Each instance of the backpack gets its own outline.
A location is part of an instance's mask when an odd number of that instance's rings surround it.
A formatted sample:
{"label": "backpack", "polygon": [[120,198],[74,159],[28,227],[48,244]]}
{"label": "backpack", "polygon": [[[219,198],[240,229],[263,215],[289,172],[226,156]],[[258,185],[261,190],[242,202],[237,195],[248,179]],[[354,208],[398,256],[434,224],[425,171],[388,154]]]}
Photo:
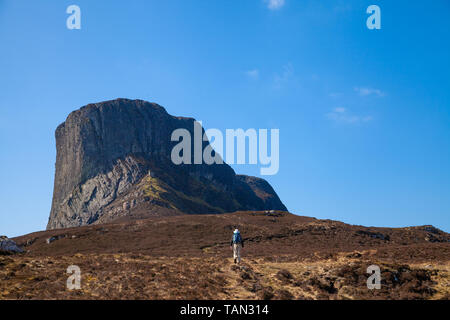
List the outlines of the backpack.
{"label": "backpack", "polygon": [[234,233],[233,236],[233,243],[241,243],[242,239],[241,240],[241,236],[239,232],[238,233]]}

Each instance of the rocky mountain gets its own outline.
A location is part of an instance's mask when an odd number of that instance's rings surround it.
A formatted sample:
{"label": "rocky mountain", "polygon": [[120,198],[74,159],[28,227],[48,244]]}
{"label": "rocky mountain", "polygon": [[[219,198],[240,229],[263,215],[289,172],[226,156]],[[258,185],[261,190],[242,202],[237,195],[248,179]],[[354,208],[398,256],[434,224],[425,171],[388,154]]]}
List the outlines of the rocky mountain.
{"label": "rocky mountain", "polygon": [[[169,115],[164,108],[156,104],[140,100],[117,99],[88,105],[69,114],[65,122],[58,126],[55,133],[57,154],[56,159],[54,188],[52,206],[47,229],[54,229],[110,222],[114,220],[197,213],[222,213],[243,210],[287,210],[271,186],[264,180],[260,178],[236,175],[233,169],[226,164],[188,164],[174,165],[170,157],[172,149],[178,142],[171,141],[172,132],[176,129],[184,128],[194,136],[194,119]],[[203,148],[209,145],[209,141],[203,141]]]}

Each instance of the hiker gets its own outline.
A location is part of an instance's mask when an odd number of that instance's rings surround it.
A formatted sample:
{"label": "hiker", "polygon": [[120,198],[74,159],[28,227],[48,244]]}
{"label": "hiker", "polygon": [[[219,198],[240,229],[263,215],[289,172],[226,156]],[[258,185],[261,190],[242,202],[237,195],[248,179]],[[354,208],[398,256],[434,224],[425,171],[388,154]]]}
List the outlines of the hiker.
{"label": "hiker", "polygon": [[241,259],[240,253],[242,248],[244,247],[244,242],[238,229],[236,228],[234,231],[231,241],[230,245],[233,251],[234,264],[235,263],[240,263]]}

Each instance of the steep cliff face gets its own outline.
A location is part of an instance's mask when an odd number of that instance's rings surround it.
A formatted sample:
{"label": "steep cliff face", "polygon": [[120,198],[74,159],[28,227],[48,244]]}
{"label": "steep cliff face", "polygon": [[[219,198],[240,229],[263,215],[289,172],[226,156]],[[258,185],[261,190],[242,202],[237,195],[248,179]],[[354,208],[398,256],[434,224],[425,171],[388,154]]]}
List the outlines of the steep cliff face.
{"label": "steep cliff face", "polygon": [[[184,128],[194,136],[194,119],[170,116],[164,108],[156,104],[138,100],[118,99],[101,103],[91,104],[71,113],[55,132],[57,153],[55,171],[55,180],[52,207],[47,228],[52,229],[108,222],[121,218],[137,218],[155,215],[173,215],[187,213],[220,213],[241,210],[264,210],[268,209],[287,210],[266,180],[256,178],[236,175],[232,168],[225,164],[174,165],[170,158],[173,146],[178,142],[171,142],[171,134],[175,129]],[[205,147],[210,142],[203,142]]]}

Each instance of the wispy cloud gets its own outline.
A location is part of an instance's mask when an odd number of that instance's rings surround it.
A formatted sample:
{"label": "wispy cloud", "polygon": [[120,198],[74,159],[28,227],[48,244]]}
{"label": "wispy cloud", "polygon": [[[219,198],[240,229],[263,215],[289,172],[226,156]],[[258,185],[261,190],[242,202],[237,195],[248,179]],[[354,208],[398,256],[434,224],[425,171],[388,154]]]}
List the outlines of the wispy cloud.
{"label": "wispy cloud", "polygon": [[267,5],[267,7],[271,10],[277,10],[284,6],[285,2],[285,0],[264,0],[264,1]]}
{"label": "wispy cloud", "polygon": [[342,95],[342,93],[338,92],[333,92],[329,94],[330,97],[335,99],[341,97]]}
{"label": "wispy cloud", "polygon": [[283,72],[280,74],[276,74],[274,78],[274,87],[276,88],[280,88],[285,84],[289,82],[294,76],[294,69],[291,63],[289,63],[284,66],[283,67]]}
{"label": "wispy cloud", "polygon": [[257,69],[252,69],[254,70],[249,70],[245,72],[246,76],[252,79],[256,79],[255,80],[259,78],[259,70]]}
{"label": "wispy cloud", "polygon": [[326,117],[331,120],[337,123],[352,124],[356,124],[365,123],[370,121],[374,118],[371,116],[363,116],[351,114],[346,108],[340,107],[336,107],[338,108],[335,108],[330,112],[326,114]]}
{"label": "wispy cloud", "polygon": [[367,87],[355,87],[354,90],[361,96],[365,96],[374,95],[380,97],[386,96],[385,95],[385,93],[378,89],[371,88]]}

